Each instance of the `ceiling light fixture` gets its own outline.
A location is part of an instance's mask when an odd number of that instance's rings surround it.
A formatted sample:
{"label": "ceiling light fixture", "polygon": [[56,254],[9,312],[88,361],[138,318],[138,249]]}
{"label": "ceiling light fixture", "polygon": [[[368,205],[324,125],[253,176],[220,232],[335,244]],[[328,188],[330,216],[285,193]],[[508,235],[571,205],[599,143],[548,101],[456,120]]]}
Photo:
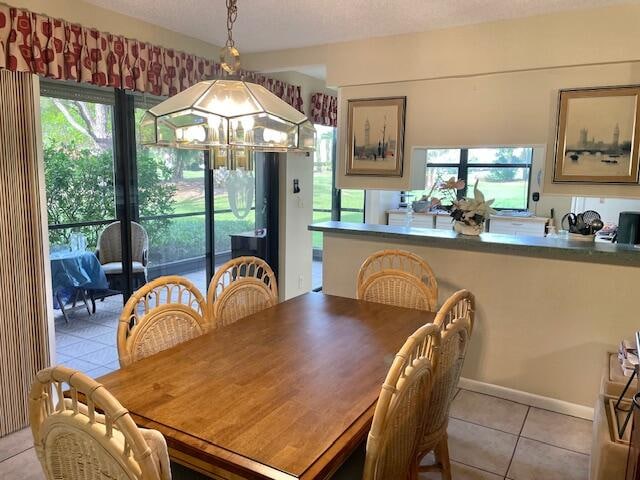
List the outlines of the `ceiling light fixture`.
{"label": "ceiling light fixture", "polygon": [[193,149],[212,150],[229,155],[236,149],[279,152],[296,151],[313,151],[315,147],[315,128],[305,115],[260,85],[244,81],[239,75],[240,56],[234,42],[232,29],[237,16],[237,0],[227,0],[227,41],[220,53],[221,68],[231,76],[225,78],[203,81],[171,97],[145,112],[140,125],[142,145],[151,145]]}

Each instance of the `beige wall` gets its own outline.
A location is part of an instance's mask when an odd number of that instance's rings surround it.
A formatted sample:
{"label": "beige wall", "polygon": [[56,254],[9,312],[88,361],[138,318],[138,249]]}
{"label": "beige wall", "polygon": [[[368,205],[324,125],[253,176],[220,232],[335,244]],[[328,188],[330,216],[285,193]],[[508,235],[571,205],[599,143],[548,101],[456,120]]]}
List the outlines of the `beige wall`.
{"label": "beige wall", "polygon": [[323,293],[355,298],[357,270],[368,255],[385,248],[400,248],[414,252],[426,259],[432,267],[438,280],[440,304],[455,290],[466,288],[473,292],[477,301],[476,323],[463,373],[466,378],[584,406],[591,407],[596,398],[605,352],[615,348],[620,339],[631,336],[637,328],[637,317],[628,313],[634,311],[640,270],[636,268],[568,261],[437,248],[373,237],[368,238],[324,233]]}
{"label": "beige wall", "polygon": [[335,87],[475,75],[503,72],[640,60],[640,31],[637,27],[640,16],[640,3],[631,3],[601,8],[580,10],[445,29],[421,33],[385,37],[245,55],[244,59],[246,66],[259,70],[275,69],[286,70],[300,66],[323,64],[327,65],[327,85]]}
{"label": "beige wall", "polygon": [[[311,232],[306,228],[312,222],[313,176],[312,157],[302,153],[279,154],[279,275],[278,282],[280,299],[285,300],[310,291],[312,287],[312,241]],[[297,194],[293,193],[293,179],[298,179],[301,191]]]}
{"label": "beige wall", "polygon": [[[209,58],[217,57],[219,48],[206,42],[181,34],[157,26],[80,0],[2,0],[3,2],[15,7],[25,8],[37,13],[42,13],[57,18],[61,18],[70,22],[77,23],[104,31],[144,41]],[[221,23],[220,28],[224,28]]]}
{"label": "beige wall", "polygon": [[411,180],[413,166],[411,160],[412,147],[440,147],[502,145],[546,145],[546,164],[533,165],[534,181],[539,170],[543,170],[545,181],[542,189],[542,203],[547,214],[551,206],[560,211],[568,211],[570,198],[557,195],[579,195],[640,197],[640,186],[605,186],[559,185],[551,183],[554,148],[558,90],[562,88],[640,83],[640,62],[547,69],[455,78],[438,79],[344,87],[340,88],[340,125],[346,125],[346,102],[351,98],[379,97],[400,95],[407,97],[405,141],[405,173],[402,178],[350,177],[345,175],[345,163],[347,147],[344,128],[339,129],[340,160],[338,182],[340,188],[412,189]]}
{"label": "beige wall", "polygon": [[582,10],[418,33],[251,55],[250,64],[264,68],[326,63],[328,85],[338,86],[340,99],[339,130],[344,132],[346,124],[346,103],[349,98],[404,95],[408,96],[405,148],[405,174],[400,178],[345,177],[345,137],[340,135],[338,187],[393,190],[409,189],[416,170],[411,163],[411,148],[417,146],[474,146],[524,144],[543,144],[548,147],[542,203],[567,209],[569,200],[560,196],[583,195],[609,197],[640,197],[640,186],[601,186],[552,184],[550,166],[553,160],[558,89],[640,83],[640,30],[636,27],[640,19],[640,3],[630,4]]}

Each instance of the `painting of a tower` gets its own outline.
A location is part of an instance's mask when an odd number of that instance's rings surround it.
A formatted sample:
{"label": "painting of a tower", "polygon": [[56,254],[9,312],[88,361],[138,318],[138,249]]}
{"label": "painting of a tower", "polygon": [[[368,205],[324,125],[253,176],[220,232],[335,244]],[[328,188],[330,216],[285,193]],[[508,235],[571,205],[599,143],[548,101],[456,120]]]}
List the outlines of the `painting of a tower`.
{"label": "painting of a tower", "polygon": [[363,100],[348,100],[348,130],[347,134],[350,144],[347,175],[371,175],[402,176],[404,121],[406,102],[406,97],[392,97],[390,98]]}
{"label": "painting of a tower", "polygon": [[370,136],[370,131],[371,129],[369,119],[367,118],[364,125],[364,147],[367,147],[371,145]]}

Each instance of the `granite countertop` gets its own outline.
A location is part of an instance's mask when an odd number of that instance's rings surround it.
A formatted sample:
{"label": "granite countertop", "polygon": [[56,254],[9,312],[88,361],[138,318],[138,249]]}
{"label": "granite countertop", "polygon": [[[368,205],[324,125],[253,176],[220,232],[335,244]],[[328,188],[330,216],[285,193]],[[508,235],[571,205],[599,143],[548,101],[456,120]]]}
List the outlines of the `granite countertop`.
{"label": "granite countertop", "polygon": [[483,233],[479,236],[462,236],[451,230],[442,230],[396,226],[329,221],[310,225],[308,230],[346,235],[365,236],[369,239],[376,237],[387,240],[397,239],[406,242],[441,248],[459,249],[491,253],[519,255],[573,261],[583,261],[636,267],[640,267],[640,249],[631,245],[577,241],[559,237],[547,237],[517,236],[501,234]]}

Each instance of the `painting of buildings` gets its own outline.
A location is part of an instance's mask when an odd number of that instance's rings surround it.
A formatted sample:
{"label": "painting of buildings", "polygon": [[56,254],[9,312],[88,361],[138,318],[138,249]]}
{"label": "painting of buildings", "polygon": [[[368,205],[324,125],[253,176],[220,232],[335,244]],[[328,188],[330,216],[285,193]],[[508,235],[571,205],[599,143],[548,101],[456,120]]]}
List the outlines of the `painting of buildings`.
{"label": "painting of buildings", "polygon": [[402,137],[404,133],[404,116],[405,100],[403,96],[399,98],[349,101],[349,130],[350,146],[348,168],[347,174],[370,175],[386,175],[401,176],[402,168]]}
{"label": "painting of buildings", "polygon": [[555,178],[560,181],[612,182],[637,182],[637,115],[638,93],[621,88],[615,89],[580,90],[561,92],[560,118]]}

